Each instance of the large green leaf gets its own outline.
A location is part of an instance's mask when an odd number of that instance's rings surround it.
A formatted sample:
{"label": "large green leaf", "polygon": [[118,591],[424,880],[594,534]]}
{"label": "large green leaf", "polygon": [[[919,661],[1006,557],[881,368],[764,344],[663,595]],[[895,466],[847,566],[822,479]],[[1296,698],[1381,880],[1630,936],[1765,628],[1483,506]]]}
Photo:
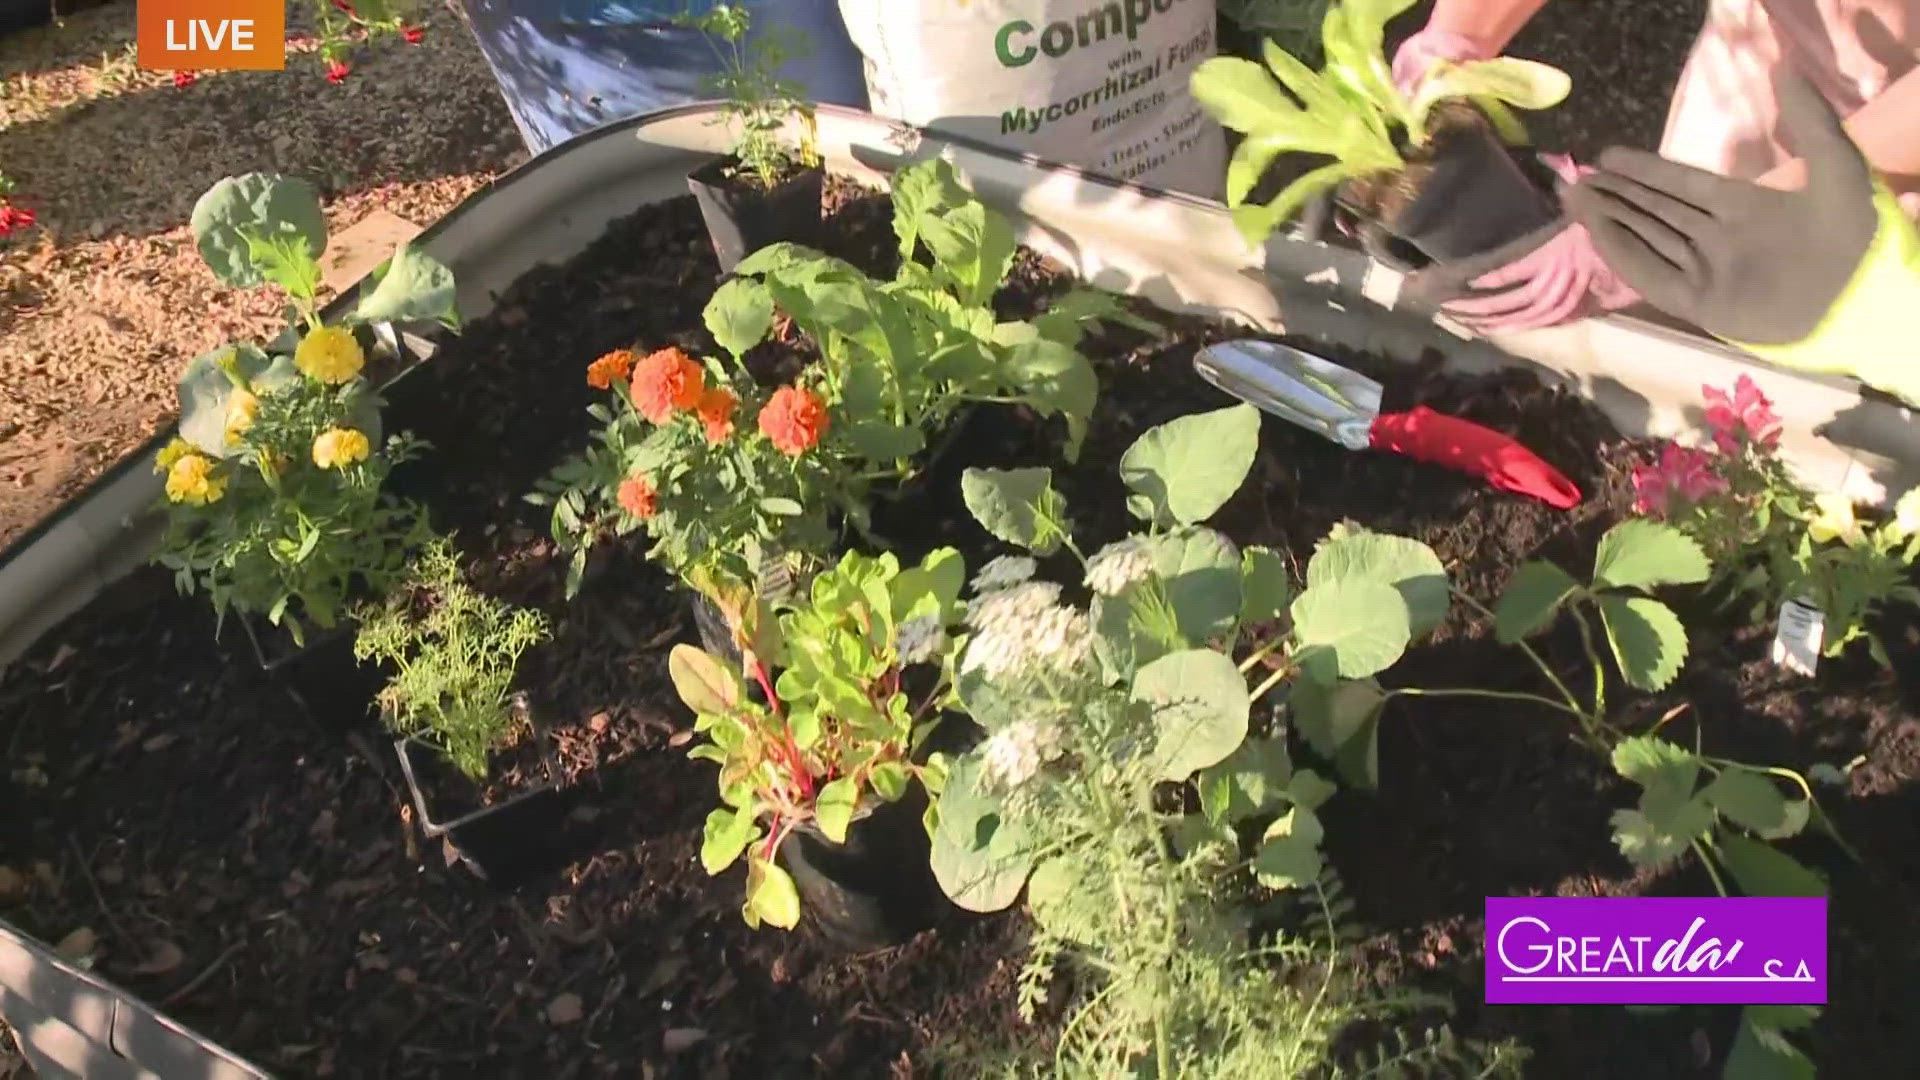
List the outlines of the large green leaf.
{"label": "large green leaf", "polygon": [[841,776],[825,784],[816,795],[815,808],[816,824],[826,838],[835,843],[844,843],[858,799],[859,787],[853,776]]}
{"label": "large green leaf", "polygon": [[1156,738],[1151,760],[1158,775],[1168,780],[1183,780],[1195,772],[1223,761],[1246,739],[1249,716],[1247,684],[1231,658],[1209,649],[1193,649],[1166,655],[1140,668],[1132,686],[1132,698],[1152,707]]}
{"label": "large green leaf", "polygon": [[903,261],[913,258],[920,228],[925,220],[968,201],[970,195],[959,182],[953,166],[945,160],[935,157],[900,169],[891,177],[890,186],[894,211],[893,226],[900,243],[899,250]]}
{"label": "large green leaf", "polygon": [[1291,121],[1304,121],[1300,109],[1281,89],[1269,72],[1253,61],[1234,57],[1215,57],[1200,64],[1191,75],[1190,86],[1194,98],[1225,127],[1248,134],[1269,133]]}
{"label": "large green leaf", "polygon": [[754,815],[750,808],[738,809],[723,807],[712,810],[705,821],[700,857],[703,868],[710,875],[717,875],[737,860],[746,847],[758,834]]}
{"label": "large green leaf", "polygon": [[1522,565],[1510,580],[1495,605],[1495,634],[1500,643],[1512,644],[1543,630],[1550,624],[1562,604],[1579,587],[1579,582],[1555,565],[1544,561],[1534,561]]}
{"label": "large green leaf", "polygon": [[1765,837],[1784,837],[1796,834],[1806,824],[1808,803],[1788,800],[1773,780],[1764,774],[1740,768],[1726,768],[1705,789],[1705,796],[1718,812],[1740,826]]}
{"label": "large green leaf", "polygon": [[315,261],[326,249],[326,225],[316,190],[306,180],[256,173],[220,179],[196,201],[190,220],[197,248],[216,278],[230,287],[249,288],[263,283],[263,268],[254,253],[259,241],[299,241],[294,250],[303,250]]}
{"label": "large green leaf", "polygon": [[1748,1006],[1743,1013],[1736,1036],[1721,1073],[1722,1080],[1815,1080],[1816,1068],[1812,1060],[1786,1039],[1779,1028],[1756,1017],[1761,1006]]}
{"label": "large green leaf", "polygon": [[1827,895],[1827,885],[1819,875],[1772,845],[1737,834],[1722,832],[1716,840],[1714,852],[1744,894],[1752,896],[1818,897]]}
{"label": "large green leaf", "polygon": [[1215,411],[1186,416],[1158,426],[1141,436],[1123,455],[1120,465],[1121,477],[1134,494],[1128,498],[1128,507],[1135,515],[1160,526],[1200,523],[1217,511],[1242,485],[1258,450],[1260,414],[1252,405],[1242,404]]}
{"label": "large green leaf", "polygon": [[1227,538],[1212,529],[1197,527],[1162,536],[1155,541],[1153,552],[1154,570],[1172,607],[1182,637],[1187,644],[1197,646],[1232,633],[1241,607],[1241,565],[1239,552]]}
{"label": "large green leaf", "polygon": [[1227,759],[1202,771],[1197,785],[1203,808],[1209,820],[1217,824],[1234,822],[1256,815],[1281,804],[1293,774],[1284,739],[1248,737]]}
{"label": "large green leaf", "polygon": [[1661,690],[1673,680],[1686,658],[1688,647],[1685,629],[1678,618],[1666,605],[1650,598],[1603,594],[1596,598],[1610,644],[1623,676],[1630,685],[1645,690]]}
{"label": "large green leaf", "polygon": [[1378,784],[1377,748],[1379,719],[1387,697],[1374,679],[1324,681],[1304,676],[1292,685],[1288,700],[1294,724],[1310,746],[1335,764],[1350,785],[1365,790],[1375,790]]}
{"label": "large green leaf", "polygon": [[1002,803],[992,792],[981,789],[979,755],[971,753],[953,762],[938,802],[938,821],[932,838],[931,867],[944,893],[960,907],[979,912],[1002,910],[1013,903],[1027,880],[1040,844],[1028,825],[1004,815]]}
{"label": "large green leaf", "polygon": [[239,450],[226,442],[227,412],[229,400],[235,388],[227,368],[248,384],[271,370],[271,363],[265,354],[249,345],[238,345],[219,348],[198,356],[187,365],[178,382],[180,409],[179,429],[181,437],[205,454],[225,459]]}
{"label": "large green leaf", "polygon": [[970,201],[941,215],[922,217],[920,227],[920,238],[934,255],[940,268],[954,279],[961,302],[971,306],[982,306],[990,301],[1011,264],[1017,244],[1012,226],[1004,216],[977,201]]}
{"label": "large green leaf", "polygon": [[910,425],[899,425],[877,417],[865,417],[846,424],[839,432],[839,436],[854,455],[867,462],[891,462],[910,458],[926,447],[926,436],[920,428]]}
{"label": "large green leaf", "polygon": [[774,862],[750,857],[747,886],[747,898],[743,908],[743,916],[751,928],[757,928],[762,922],[790,930],[797,925],[800,913],[800,902],[797,889],[790,875]]}
{"label": "large green leaf", "polygon": [[458,326],[456,285],[451,270],[410,244],[401,247],[371,275],[373,288],[364,292],[352,318],[359,322],[382,322],[433,321],[452,327]]}
{"label": "large green leaf", "polygon": [[1278,818],[1266,831],[1252,865],[1256,879],[1264,887],[1281,890],[1309,886],[1319,879],[1323,866],[1319,845],[1324,835],[1323,826],[1313,811],[1297,806]]}
{"label": "large green leaf", "polygon": [[774,313],[774,304],[771,292],[763,283],[752,278],[735,276],[723,283],[710,299],[703,312],[703,320],[718,345],[736,358],[742,357],[765,339],[772,325]]}
{"label": "large green leaf", "polygon": [[1064,518],[1064,502],[1051,486],[1052,473],[1047,467],[1008,470],[969,468],[962,475],[962,493],[966,506],[983,528],[999,539],[1044,556],[1056,551],[1062,538],[1056,524]]}
{"label": "large green leaf", "polygon": [[1674,527],[1644,518],[1632,518],[1612,528],[1601,540],[1595,558],[1594,583],[1597,588],[1634,588],[1649,589],[1668,584],[1691,584],[1705,581],[1712,573],[1711,565],[1697,543]]}
{"label": "large green leaf", "polygon": [[1098,401],[1099,380],[1090,363],[1078,350],[1064,343],[1037,337],[1007,349],[1002,373],[1008,385],[1020,392],[1044,416],[1060,415],[1067,423],[1068,437],[1063,453],[1069,462],[1077,461],[1091,415]]}
{"label": "large green leaf", "polygon": [[1302,647],[1319,646],[1331,651],[1339,676],[1352,679],[1376,674],[1400,659],[1411,637],[1408,607],[1400,592],[1392,586],[1368,579],[1345,579],[1306,589],[1291,605],[1296,637]]}
{"label": "large green leaf", "polygon": [[1642,787],[1641,807],[1655,817],[1671,817],[1682,804],[1693,801],[1702,763],[1696,755],[1677,744],[1651,736],[1634,736],[1622,740],[1612,749],[1611,762],[1616,772]]}
{"label": "large green leaf", "polygon": [[1273,622],[1286,613],[1292,596],[1286,561],[1277,553],[1266,548],[1257,546],[1245,549],[1242,554],[1240,591],[1242,602],[1239,619],[1242,625],[1255,625]]}
{"label": "large green leaf", "polygon": [[668,669],[670,679],[683,702],[698,715],[717,715],[728,713],[739,704],[744,694],[739,676],[727,665],[698,647],[682,643],[675,646],[669,654]]}
{"label": "large green leaf", "polygon": [[1306,577],[1308,589],[1347,580],[1371,580],[1394,587],[1406,601],[1410,633],[1416,636],[1429,632],[1445,620],[1450,598],[1449,580],[1437,555],[1425,544],[1407,537],[1353,530],[1323,544],[1310,560]]}

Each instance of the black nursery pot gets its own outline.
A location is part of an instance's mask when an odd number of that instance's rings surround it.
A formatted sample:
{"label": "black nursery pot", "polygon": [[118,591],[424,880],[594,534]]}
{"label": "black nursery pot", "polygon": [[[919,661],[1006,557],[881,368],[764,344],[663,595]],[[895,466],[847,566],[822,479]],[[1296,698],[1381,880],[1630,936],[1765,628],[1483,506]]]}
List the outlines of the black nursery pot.
{"label": "black nursery pot", "polygon": [[1452,262],[1492,252],[1551,225],[1560,215],[1555,203],[1542,185],[1483,122],[1448,126],[1435,133],[1432,153],[1412,199],[1378,224],[1387,237],[1384,261],[1417,268],[1429,262]]}
{"label": "black nursery pot", "polygon": [[777,856],[793,878],[800,897],[803,916],[829,945],[850,953],[868,952],[901,944],[932,924],[946,903],[930,868],[930,842],[920,821],[926,806],[926,795],[917,786],[897,803],[883,803],[850,824],[845,843],[837,845],[820,834],[810,822],[796,828],[782,843]]}
{"label": "black nursery pot", "polygon": [[295,642],[288,630],[250,618],[242,618],[241,625],[255,661],[269,677],[278,683],[322,730],[338,735],[375,719],[374,700],[387,674],[378,665],[362,664],[353,655],[353,630],[345,625],[309,633],[304,645]]}
{"label": "black nursery pot", "polygon": [[510,888],[539,873],[555,868],[564,857],[565,846],[561,841],[568,811],[558,779],[558,770],[547,733],[537,727],[533,736],[539,740],[543,779],[505,799],[459,813],[444,821],[449,790],[475,796],[464,801],[468,806],[478,801],[478,785],[451,767],[435,747],[413,738],[395,739],[394,748],[424,835],[430,839],[444,837],[462,862],[480,879],[500,888]]}
{"label": "black nursery pot", "polygon": [[735,157],[718,158],[688,174],[688,185],[698,204],[723,274],[729,273],[748,253],[781,241],[812,243],[819,232],[825,173],[820,166],[805,169],[769,190],[729,174],[739,165]]}

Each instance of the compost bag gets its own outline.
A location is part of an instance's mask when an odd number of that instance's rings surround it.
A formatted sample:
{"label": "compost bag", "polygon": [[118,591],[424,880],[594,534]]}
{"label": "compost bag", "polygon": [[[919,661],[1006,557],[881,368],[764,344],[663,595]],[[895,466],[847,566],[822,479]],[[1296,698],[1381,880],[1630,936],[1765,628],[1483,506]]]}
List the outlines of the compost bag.
{"label": "compost bag", "polygon": [[847,32],[864,57],[870,110],[878,114],[1138,183],[1218,198],[1225,170],[1225,135],[1188,92],[1192,70],[1216,54],[1216,0],[839,0]]}

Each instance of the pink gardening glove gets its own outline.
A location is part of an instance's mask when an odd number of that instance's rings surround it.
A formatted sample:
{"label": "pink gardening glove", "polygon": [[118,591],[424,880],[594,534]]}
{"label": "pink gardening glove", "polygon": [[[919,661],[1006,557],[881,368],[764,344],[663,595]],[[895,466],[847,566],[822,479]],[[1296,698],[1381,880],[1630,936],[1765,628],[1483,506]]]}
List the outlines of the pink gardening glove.
{"label": "pink gardening glove", "polygon": [[[1472,280],[1471,287],[1485,295],[1451,301],[1441,307],[1448,316],[1477,331],[1529,329],[1555,325],[1592,314],[1624,308],[1640,300],[1639,294],[1622,282],[1600,257],[1585,226],[1572,223],[1529,253],[1502,267]],[[1567,186],[1593,171],[1564,155],[1540,155]]]}
{"label": "pink gardening glove", "polygon": [[1492,59],[1493,55],[1472,38],[1455,32],[1428,27],[1408,38],[1395,53],[1392,66],[1392,76],[1397,87],[1404,95],[1413,95],[1433,67],[1440,62],[1461,63]]}

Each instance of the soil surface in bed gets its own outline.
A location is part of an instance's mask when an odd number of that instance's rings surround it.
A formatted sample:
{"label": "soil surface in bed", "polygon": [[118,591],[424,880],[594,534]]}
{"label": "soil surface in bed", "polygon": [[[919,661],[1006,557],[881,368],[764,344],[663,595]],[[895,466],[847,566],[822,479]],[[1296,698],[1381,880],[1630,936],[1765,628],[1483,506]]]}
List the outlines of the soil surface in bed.
{"label": "soil surface in bed", "polygon": [[[557,639],[528,657],[524,681],[539,718],[557,732],[571,800],[565,828],[547,840],[567,864],[506,894],[483,885],[418,832],[388,744],[355,707],[308,693],[306,708],[255,665],[234,627],[219,642],[203,599],[175,597],[164,574],[143,572],[114,588],[1,675],[0,916],[72,951],[206,1035],[284,1076],[925,1076],[924,1051],[950,1033],[1014,1028],[1013,980],[1023,959],[1024,916],[948,917],[907,945],[865,958],[837,957],[809,933],[749,932],[738,918],[742,870],[709,879],[696,862],[702,821],[714,801],[711,767],[686,760],[692,726],[665,678],[667,648],[694,635],[684,602],[632,546],[608,552],[575,602],[561,600],[565,562],[522,493],[587,435],[585,363],[612,347],[711,346],[698,318],[717,273],[690,198],[637,212],[571,264],[533,271],[393,395],[392,426],[410,426],[436,448],[404,481],[458,537],[478,585],[553,615]],[[1327,811],[1330,852],[1370,934],[1366,957],[1376,977],[1452,993],[1458,1033],[1522,1040],[1540,1077],[1717,1076],[1736,1010],[1694,1009],[1643,1017],[1615,1008],[1490,1008],[1480,1004],[1482,898],[1493,893],[1694,894],[1710,888],[1690,874],[1637,877],[1611,846],[1607,818],[1630,794],[1552,715],[1487,703],[1397,701],[1382,724],[1379,793],[1343,792]],[[1823,802],[1862,863],[1813,838],[1793,850],[1833,875],[1832,1003],[1806,1040],[1826,1076],[1905,1075],[1920,1056],[1912,912],[1920,909],[1920,726],[1912,719],[1915,684],[1854,661],[1827,664],[1816,681],[1783,678],[1764,661],[1769,629],[1701,615],[1686,672],[1666,694],[1613,694],[1640,726],[1680,709],[1664,730],[1719,755],[1796,767],[1866,758]],[[1584,573],[1597,537],[1620,515],[1635,454],[1584,402],[1513,374],[1467,380],[1337,354],[1386,382],[1389,410],[1423,402],[1517,435],[1590,495],[1567,515],[1430,467],[1339,447],[1269,418],[1253,475],[1214,523],[1238,542],[1271,545],[1303,569],[1314,543],[1343,518],[1430,542],[1460,586],[1487,602],[1521,561],[1546,556]],[[1121,332],[1093,339],[1104,397],[1079,466],[1055,467],[1087,549],[1129,530],[1114,463],[1144,429],[1228,401],[1191,374],[1191,355],[1225,328],[1172,318],[1162,340]],[[999,551],[966,515],[953,480],[961,466],[1044,463],[1060,433],[1011,412],[980,421],[915,501],[876,519],[906,549],[954,542],[975,562]],[[1528,672],[1462,609],[1388,676],[1396,684],[1531,689]],[[835,253],[889,274],[893,241],[884,197],[833,191]],[[1028,314],[1067,283],[1057,270],[1024,255],[1003,309]],[[1897,667],[1912,674],[1920,649],[1913,626],[1887,628]],[[1547,639],[1546,656],[1575,679],[1578,640]],[[804,342],[765,346],[769,373],[799,362]]]}

